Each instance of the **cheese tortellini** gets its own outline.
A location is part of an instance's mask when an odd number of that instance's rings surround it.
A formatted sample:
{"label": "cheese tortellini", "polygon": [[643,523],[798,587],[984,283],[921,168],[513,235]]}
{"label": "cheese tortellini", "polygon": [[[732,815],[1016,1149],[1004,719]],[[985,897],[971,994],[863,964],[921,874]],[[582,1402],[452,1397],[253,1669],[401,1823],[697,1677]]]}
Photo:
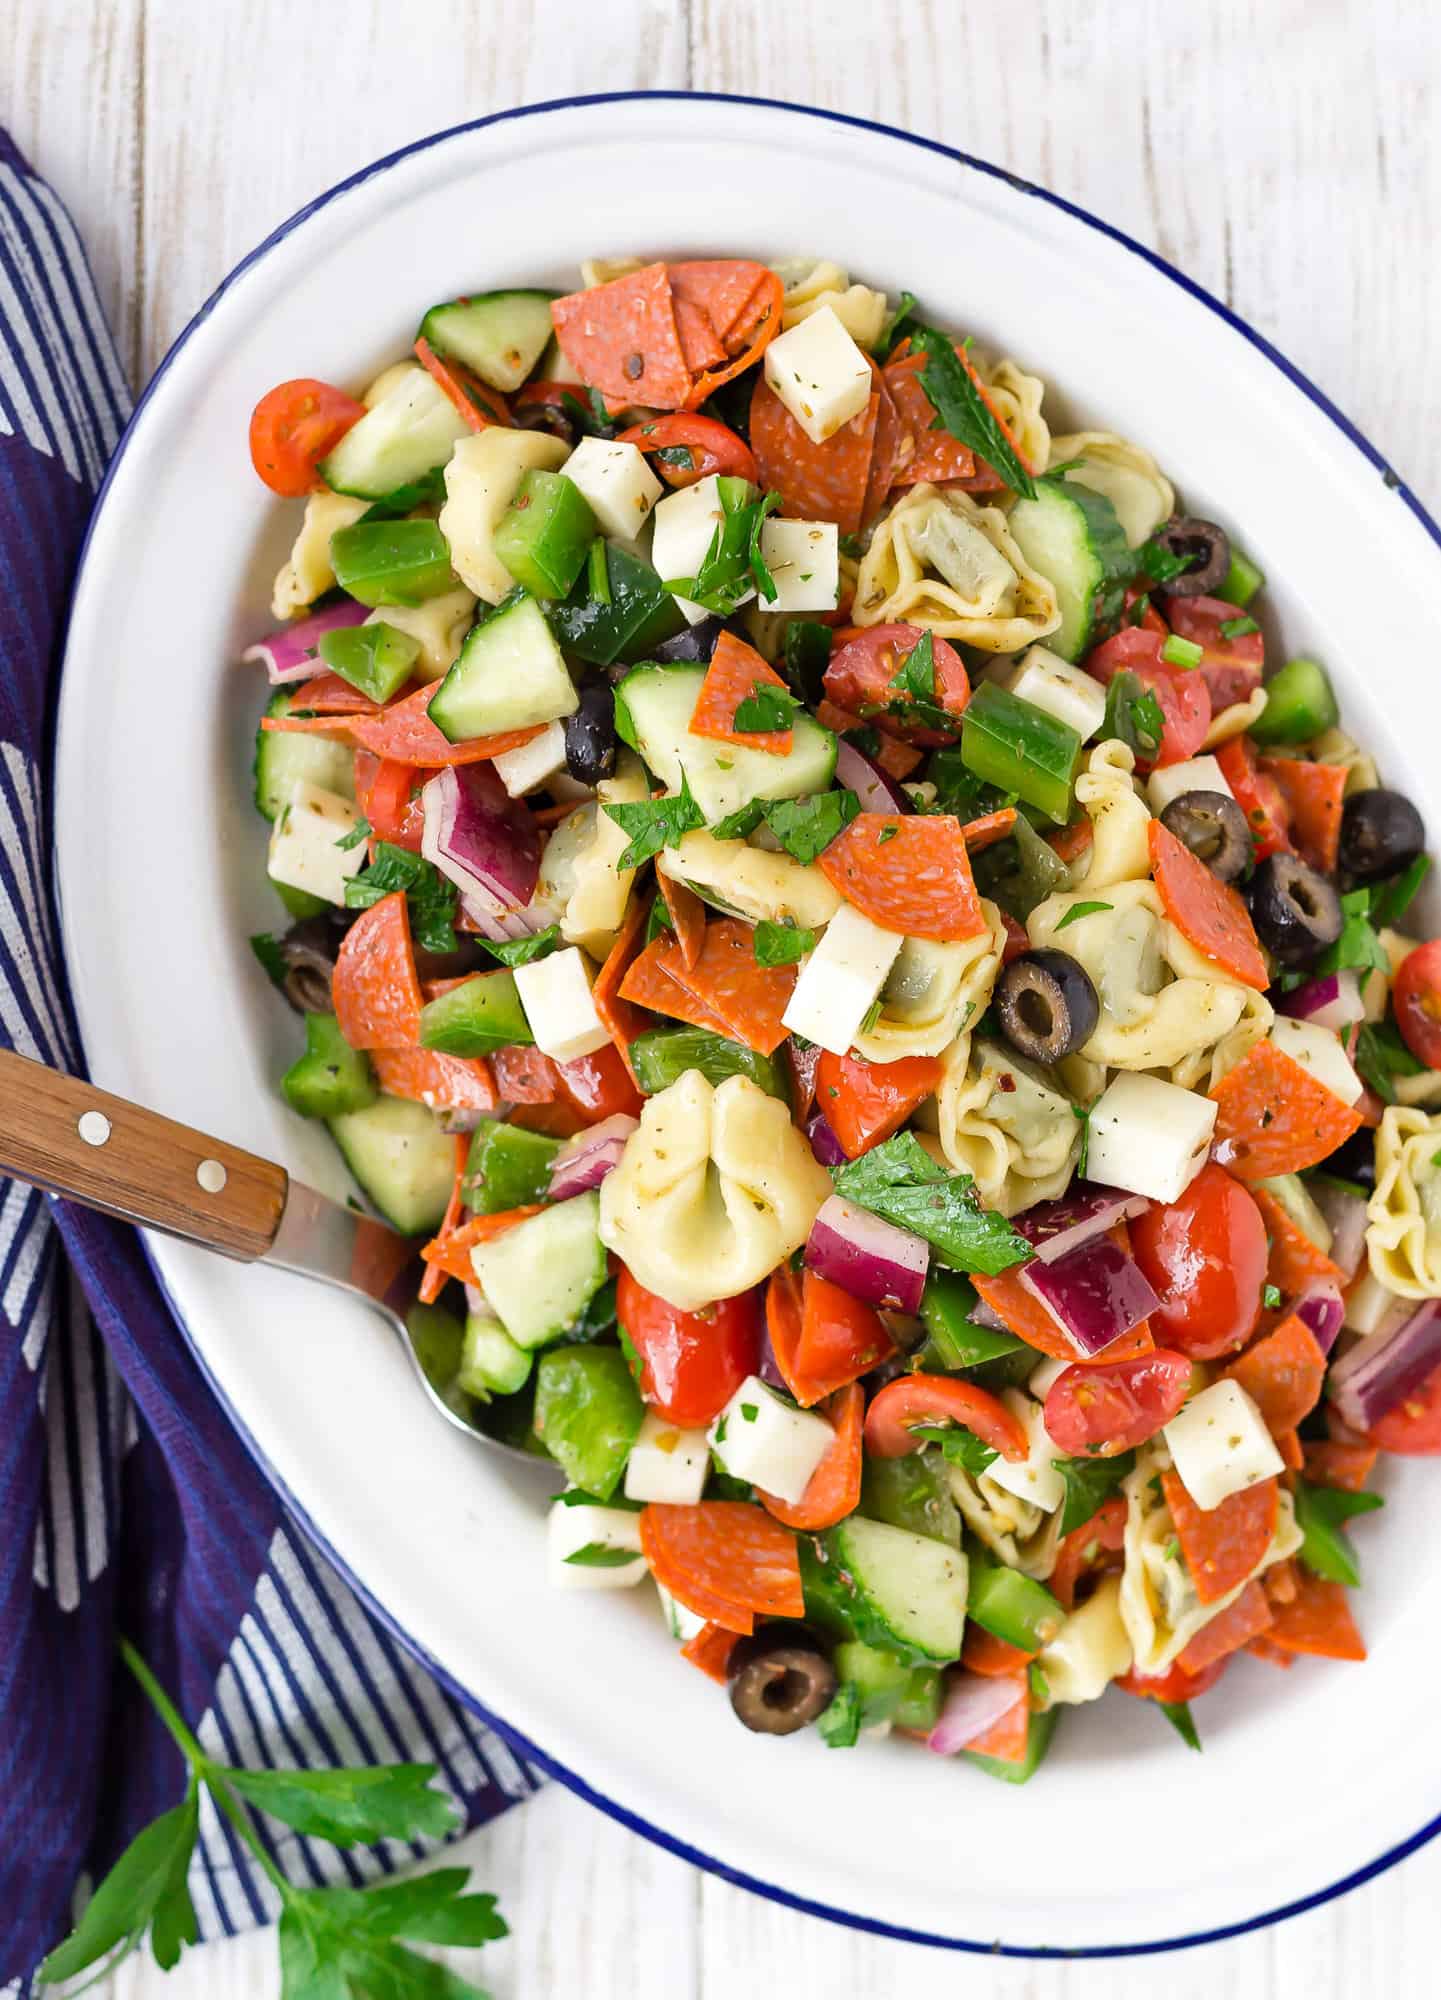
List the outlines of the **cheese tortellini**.
{"label": "cheese tortellini", "polygon": [[1028,566],[999,508],[980,506],[963,492],[922,482],[914,487],[878,523],[858,575],[853,617],[860,627],[906,620],[989,652],[1015,653],[1056,630],[1061,620],[1055,586]]}
{"label": "cheese tortellini", "polygon": [[1367,1252],[1371,1273],[1388,1291],[1410,1299],[1441,1297],[1441,1168],[1435,1164],[1441,1145],[1441,1114],[1429,1114],[1421,1108],[1395,1105],[1384,1111],[1376,1137],[1376,1185],[1368,1204]]}
{"label": "cheese tortellini", "polygon": [[894,1062],[908,1056],[938,1056],[978,1020],[988,1002],[999,970],[1005,943],[1004,927],[997,906],[982,900],[988,930],[962,942],[945,942],[906,938],[880,993],[881,1011],[873,1026],[857,1031],[853,1045],[862,1057],[873,1063]]}
{"label": "cheese tortellini", "polygon": [[1063,1509],[1047,1512],[1001,1487],[984,1472],[975,1477],[956,1463],[947,1463],[945,1470],[949,1490],[968,1528],[1003,1564],[1037,1580],[1044,1580],[1055,1567]]}
{"label": "cheese tortellini", "polygon": [[438,526],[449,547],[452,566],[463,583],[488,604],[498,604],[513,586],[513,579],[494,549],[494,534],[526,470],[557,470],[570,454],[564,441],[543,432],[492,426],[462,439],[455,447],[444,471],[447,499],[438,516]]}
{"label": "cheese tortellini", "polygon": [[1090,1597],[1070,1614],[1053,1640],[1040,1650],[1037,1660],[1051,1705],[1075,1705],[1098,1700],[1116,1677],[1129,1671],[1133,1658],[1132,1643],[1120,1610],[1121,1578],[1114,1574],[1103,1577]]}
{"label": "cheese tortellini", "polygon": [[373,612],[365,623],[385,623],[415,639],[421,649],[415,671],[428,681],[442,677],[453,663],[474,620],[476,597],[468,590],[459,586],[453,590],[411,606],[385,606]]}
{"label": "cheese tortellini", "polygon": [[581,805],[554,829],[543,853],[532,907],[543,913],[548,922],[558,922],[565,941],[579,945],[594,958],[603,961],[623,920],[635,870],[619,868],[619,859],[628,844],[628,836],[602,809],[605,804],[637,803],[650,796],[643,767],[635,756],[623,751],[614,776],[597,785],[596,798]]}
{"label": "cheese tortellini", "polygon": [[1111,502],[1129,546],[1136,548],[1148,540],[1175,510],[1175,492],[1150,455],[1134,443],[1110,432],[1084,431],[1051,439],[1052,458],[1060,466],[1079,459],[1062,477],[1098,493]]}
{"label": "cheese tortellini", "polygon": [[[1127,1504],[1123,1570],[1120,1588],[1120,1613],[1132,1646],[1136,1671],[1149,1677],[1164,1673],[1199,1631],[1239,1596],[1249,1577],[1213,1603],[1201,1604],[1184,1561],[1159,1478],[1173,1463],[1165,1444],[1158,1438],[1140,1450],[1134,1471],[1122,1482]],[[1252,1575],[1257,1575],[1298,1551],[1303,1538],[1289,1491],[1278,1489],[1278,1513],[1272,1540]]]}
{"label": "cheese tortellini", "polygon": [[288,559],[277,574],[272,591],[272,614],[278,621],[297,617],[336,582],[330,551],[331,535],[357,522],[371,503],[346,495],[322,491],[311,494],[306,500],[302,522]]}
{"label": "cheese tortellini", "polygon": [[737,840],[719,840],[705,830],[687,833],[675,847],[663,848],[655,859],[659,873],[690,886],[712,907],[752,923],[766,921],[810,929],[827,924],[839,908],[841,897],[817,865],[803,865],[786,853],[773,853]]}
{"label": "cheese tortellini", "polygon": [[787,1106],[743,1076],[732,1076],[715,1087],[693,1069],[647,1101],[620,1161],[600,1189],[600,1236],[644,1286],[683,1310],[693,1311],[756,1286],[805,1242],[815,1215],[832,1190],[831,1178],[815,1159],[803,1133],[792,1123]]}
{"label": "cheese tortellini", "polygon": [[1059,1198],[1069,1182],[1080,1139],[1080,1124],[1069,1100],[1046,1080],[1045,1074],[996,1043],[963,1035],[943,1057],[944,1073],[935,1093],[941,1149],[952,1169],[970,1174],[985,1205],[1009,1217],[1039,1202]]}
{"label": "cheese tortellini", "polygon": [[1015,361],[1007,357],[991,363],[973,355],[973,362],[990,395],[990,399],[1032,470],[1037,475],[1045,472],[1054,448],[1049,427],[1042,413],[1045,384],[1042,378],[1023,371]]}
{"label": "cheese tortellini", "polygon": [[1086,886],[1087,895],[1118,882],[1145,879],[1151,872],[1148,831],[1152,815],[1134,780],[1135,758],[1128,746],[1111,737],[1096,745],[1089,755],[1086,770],[1076,779],[1075,796],[1091,823],[1092,843],[1073,869],[1072,879],[1074,887]]}
{"label": "cheese tortellini", "polygon": [[868,352],[878,344],[888,316],[887,295],[859,283],[851,283],[847,271],[830,260],[806,258],[784,260],[774,268],[783,285],[782,329],[789,329],[825,306],[831,308],[859,346]]}

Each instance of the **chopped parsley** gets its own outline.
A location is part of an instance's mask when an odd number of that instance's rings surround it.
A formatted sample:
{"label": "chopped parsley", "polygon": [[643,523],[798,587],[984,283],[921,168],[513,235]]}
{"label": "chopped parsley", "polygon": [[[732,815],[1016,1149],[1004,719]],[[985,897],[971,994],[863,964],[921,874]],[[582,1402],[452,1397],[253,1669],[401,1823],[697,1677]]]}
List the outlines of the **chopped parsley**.
{"label": "chopped parsley", "polygon": [[1123,669],[1114,675],[1108,687],[1105,717],[1102,730],[1102,738],[1115,738],[1124,743],[1141,762],[1153,762],[1159,753],[1165,729],[1165,716],[1155,693],[1144,685],[1136,673],[1128,669]]}
{"label": "chopped parsley", "polygon": [[982,1206],[971,1175],[950,1173],[938,1165],[910,1132],[902,1132],[842,1167],[836,1177],[836,1190],[841,1196],[928,1241],[944,1263],[955,1269],[995,1275],[1031,1258],[1031,1247],[1003,1216]]}
{"label": "chopped parsley", "polygon": [[1018,455],[1010,437],[982,395],[967,363],[961,358],[949,334],[915,320],[907,328],[913,348],[927,357],[919,379],[928,399],[937,413],[931,429],[944,429],[996,471],[1013,490],[1028,498],[1036,498],[1036,482]]}
{"label": "chopped parsley", "polygon": [[1061,1525],[1062,1536],[1085,1524],[1119,1488],[1123,1480],[1135,1469],[1135,1451],[1128,1451],[1108,1458],[1057,1458],[1052,1461],[1053,1468],[1062,1478],[1065,1488]]}
{"label": "chopped parsley", "polygon": [[787,689],[757,679],[748,695],[737,704],[733,720],[734,729],[741,733],[789,732],[793,729],[796,714],[802,705],[799,699]]}
{"label": "chopped parsley", "polygon": [[1184,1702],[1172,1703],[1162,1702],[1157,1704],[1161,1712],[1186,1745],[1195,1752],[1202,1752],[1202,1743],[1188,1703]]}
{"label": "chopped parsley", "polygon": [[597,1568],[620,1568],[640,1559],[634,1551],[593,1542],[584,1545],[564,1558],[567,1564]]}
{"label": "chopped parsley", "polygon": [[973,1477],[980,1477],[999,1456],[997,1450],[987,1445],[977,1436],[965,1428],[938,1424],[912,1426],[910,1436],[938,1445],[945,1461],[956,1465]]}
{"label": "chopped parsley", "polygon": [[1407,1048],[1393,1020],[1378,1023],[1363,1023],[1359,1028],[1353,1059],[1356,1070],[1366,1084],[1388,1105],[1396,1102],[1395,1077],[1419,1075],[1425,1067]]}
{"label": "chopped parsley", "polygon": [[629,844],[615,863],[620,871],[637,868],[668,846],[675,846],[686,833],[705,827],[704,816],[690,792],[687,777],[683,771],[680,794],[656,799],[623,804],[606,804],[603,809],[629,838]]}
{"label": "chopped parsley", "polygon": [[765,821],[786,852],[803,865],[812,863],[860,812],[860,799],[852,790],[840,789],[796,799],[785,799],[765,803],[761,809]]}
{"label": "chopped parsley", "polygon": [[350,831],[334,843],[337,848],[343,851],[353,850],[359,846],[369,837],[373,830],[369,821],[362,815]]}
{"label": "chopped parsley", "polygon": [[753,936],[753,953],[757,964],[768,967],[783,966],[796,963],[816,946],[816,932],[812,929],[804,929],[790,924],[761,920],[755,926]]}
{"label": "chopped parsley", "polygon": [[382,840],[368,866],[345,884],[346,908],[367,909],[397,891],[405,892],[413,941],[423,950],[442,955],[458,949],[454,927],[458,898],[457,888],[421,856]]}
{"label": "chopped parsley", "polygon": [[1115,906],[1103,901],[1082,901],[1072,906],[1056,926],[1057,933],[1089,915],[1111,911]]}
{"label": "chopped parsley", "polygon": [[1144,543],[1138,552],[1140,565],[1153,582],[1162,586],[1193,566],[1196,559],[1194,554],[1180,555],[1160,541],[1153,539]]}
{"label": "chopped parsley", "polygon": [[511,968],[529,964],[549,955],[560,947],[560,934],[558,925],[552,925],[537,933],[515,940],[494,940],[478,937],[476,941],[489,954],[503,965]]}

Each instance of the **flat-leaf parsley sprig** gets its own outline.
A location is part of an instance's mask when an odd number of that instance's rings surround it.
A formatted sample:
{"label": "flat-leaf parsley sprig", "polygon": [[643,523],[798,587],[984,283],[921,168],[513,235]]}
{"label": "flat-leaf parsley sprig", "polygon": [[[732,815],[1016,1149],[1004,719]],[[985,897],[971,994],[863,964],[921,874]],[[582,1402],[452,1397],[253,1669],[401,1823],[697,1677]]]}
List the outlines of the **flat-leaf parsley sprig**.
{"label": "flat-leaf parsley sprig", "polygon": [[40,1967],[40,1980],[59,1984],[100,1963],[107,1973],[146,1939],[160,1968],[170,1970],[199,1933],[186,1879],[198,1832],[200,1795],[206,1790],[282,1899],[278,1933],[283,2000],[488,2000],[482,1990],[409,1948],[412,1944],[478,1946],[508,1933],[491,1894],[466,1893],[469,1870],[452,1866],[358,1890],[347,1887],[302,1890],[291,1885],[260,1838],[251,1815],[259,1809],[305,1836],[341,1845],[449,1834],[460,1823],[453,1802],[433,1785],[435,1765],[414,1764],[327,1770],[240,1770],[210,1759],[136,1649],[122,1638],[119,1650],[187,1761],[185,1797],[138,1834],[97,1887],[74,1930]]}

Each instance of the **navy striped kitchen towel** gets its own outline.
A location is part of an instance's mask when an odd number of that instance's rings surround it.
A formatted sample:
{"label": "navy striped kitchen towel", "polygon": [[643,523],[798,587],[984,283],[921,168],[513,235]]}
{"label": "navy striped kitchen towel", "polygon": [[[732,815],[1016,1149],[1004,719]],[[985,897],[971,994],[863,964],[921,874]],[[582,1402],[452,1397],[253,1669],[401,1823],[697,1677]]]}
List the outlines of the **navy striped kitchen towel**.
{"label": "navy striped kitchen towel", "polygon": [[[0,1180],[0,1587],[0,1980],[22,1981],[69,1927],[77,1884],[97,1878],[144,1822],[180,1797],[180,1758],[115,1659],[115,1632],[131,1637],[179,1699],[202,1744],[229,1763],[277,1766],[434,1761],[473,1825],[529,1793],[535,1775],[394,1643],[283,1510],[234,1435],[187,1351],[130,1229]],[[98,486],[128,413],[129,397],[79,239],[64,208],[0,131],[0,1043],[71,1071],[81,1066],[49,896],[48,752],[68,589]],[[203,1938],[231,1932],[274,1916],[277,1898],[205,1799],[191,1887]],[[400,1842],[342,1853],[288,1834],[275,1851],[295,1882],[360,1881],[415,1859],[421,1849]]]}

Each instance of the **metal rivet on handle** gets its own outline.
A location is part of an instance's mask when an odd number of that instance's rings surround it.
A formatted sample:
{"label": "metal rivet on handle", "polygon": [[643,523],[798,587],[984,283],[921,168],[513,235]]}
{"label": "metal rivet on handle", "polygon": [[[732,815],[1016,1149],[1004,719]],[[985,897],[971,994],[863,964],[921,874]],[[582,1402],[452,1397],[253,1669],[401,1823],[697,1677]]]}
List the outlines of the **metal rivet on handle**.
{"label": "metal rivet on handle", "polygon": [[213,1159],[205,1159],[198,1164],[196,1171],[196,1179],[203,1191],[212,1194],[217,1194],[223,1190],[228,1180],[227,1170],[220,1161]]}
{"label": "metal rivet on handle", "polygon": [[78,1134],[84,1142],[94,1147],[102,1147],[109,1141],[112,1129],[110,1119],[100,1111],[91,1109],[81,1114],[77,1122]]}

